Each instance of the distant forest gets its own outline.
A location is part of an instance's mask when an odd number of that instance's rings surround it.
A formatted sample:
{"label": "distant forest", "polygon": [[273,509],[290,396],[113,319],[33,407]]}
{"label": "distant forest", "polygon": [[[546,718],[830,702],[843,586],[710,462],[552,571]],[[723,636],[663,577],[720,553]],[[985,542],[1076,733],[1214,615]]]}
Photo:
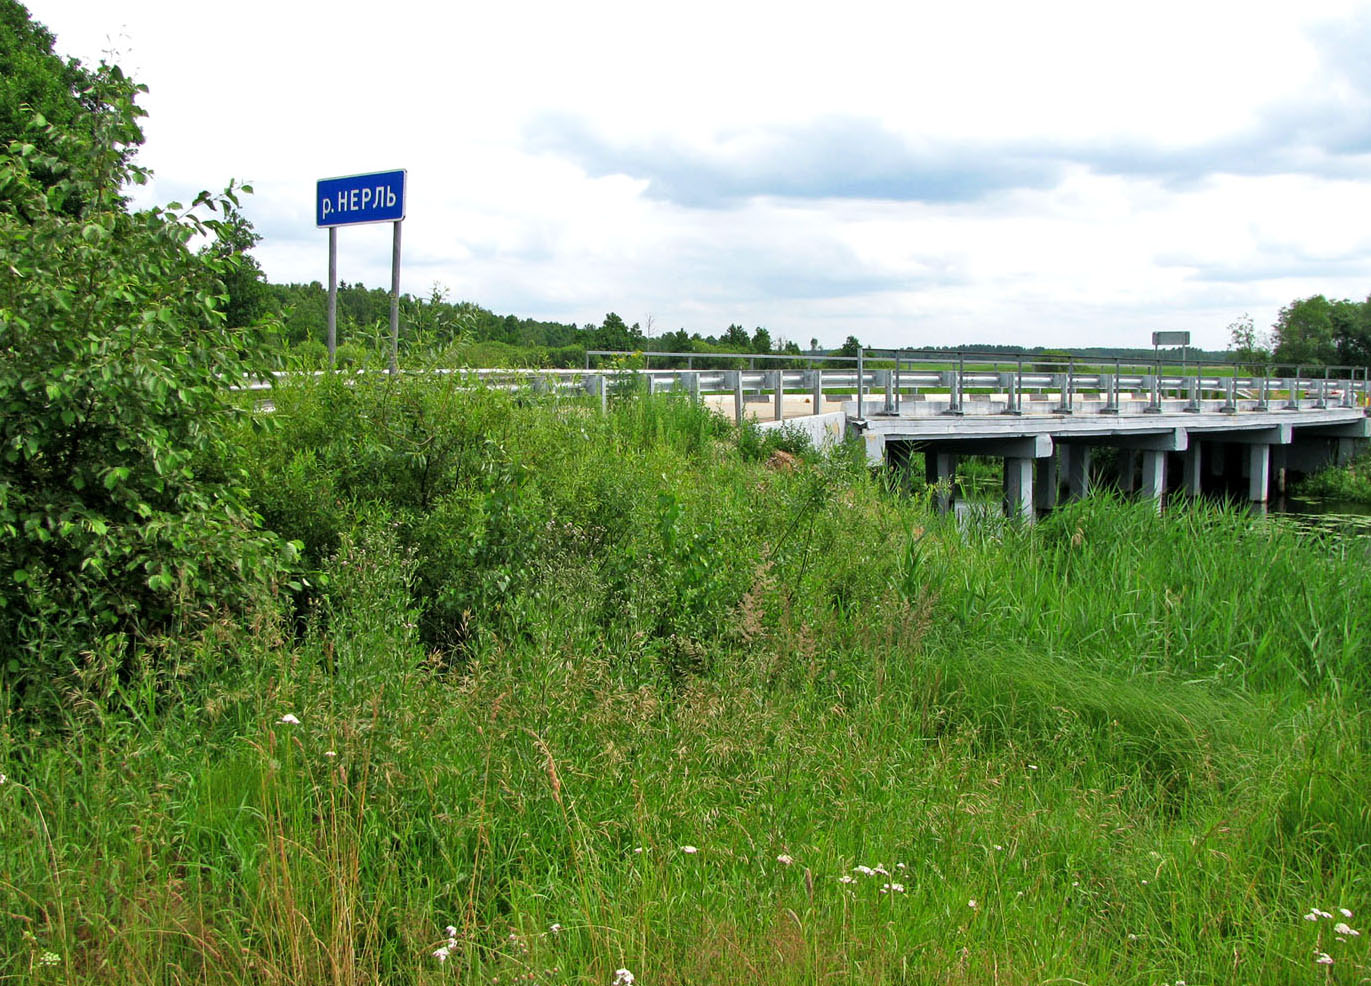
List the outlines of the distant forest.
{"label": "distant forest", "polygon": [[[711,336],[685,330],[651,331],[610,311],[599,324],[580,325],[497,314],[470,301],[452,302],[439,290],[424,298],[400,296],[401,358],[448,358],[466,365],[565,368],[584,366],[587,351],[694,353],[696,365],[717,366],[741,361],[721,359],[722,354],[792,358],[797,366],[813,355],[855,355],[863,343],[850,334],[839,347],[822,347],[815,338],[801,342],[773,336],[767,328],[731,324]],[[265,344],[297,363],[323,365],[327,358],[325,339],[327,291],[320,283],[279,285],[258,281],[249,306],[232,297],[227,310],[231,320],[257,326]],[[389,343],[389,291],[356,283],[339,283],[337,307],[338,361],[345,366],[383,362]],[[939,353],[1000,353],[1042,357],[1067,356],[1067,350],[1007,345],[967,344],[958,346],[919,346],[916,351]],[[1151,359],[1151,348],[1091,347],[1072,350],[1071,354],[1096,359]],[[1191,358],[1226,359],[1233,353],[1190,349]],[[666,368],[685,361],[655,358],[651,365]]]}
{"label": "distant forest", "polygon": [[[711,336],[683,329],[656,331],[609,311],[600,324],[580,325],[497,314],[470,301],[453,301],[437,286],[426,298],[403,295],[400,300],[400,349],[402,362],[440,361],[450,365],[564,368],[584,366],[587,351],[693,353],[695,366],[734,366],[743,361],[719,358],[725,354],[792,358],[797,366],[813,355],[855,355],[864,343],[851,334],[838,347],[821,347],[817,339],[795,340],[773,335],[766,327],[731,324]],[[1229,347],[1225,350],[1188,349],[1191,359],[1228,360],[1247,363],[1371,365],[1371,301],[1331,301],[1320,294],[1288,304],[1270,330],[1259,330],[1245,314],[1228,326]],[[320,283],[278,285],[267,282],[247,250],[258,238],[241,219],[239,268],[226,284],[225,312],[231,326],[254,326],[264,346],[294,365],[321,366],[328,362],[325,344],[327,289]],[[337,315],[338,362],[343,366],[384,362],[389,346],[389,292],[345,281],[339,285]],[[1089,347],[1070,350],[966,342],[956,346],[915,346],[916,352],[1021,354],[1032,357],[1151,360],[1151,347]],[[665,368],[686,361],[658,358],[651,365]]]}

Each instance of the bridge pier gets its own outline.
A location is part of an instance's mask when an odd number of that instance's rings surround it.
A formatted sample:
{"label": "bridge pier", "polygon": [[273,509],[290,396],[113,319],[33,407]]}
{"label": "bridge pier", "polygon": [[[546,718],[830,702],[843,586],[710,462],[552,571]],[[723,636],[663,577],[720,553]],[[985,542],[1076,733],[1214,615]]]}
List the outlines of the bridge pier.
{"label": "bridge pier", "polygon": [[927,485],[935,490],[934,499],[938,511],[944,513],[950,511],[958,456],[954,454],[942,453],[929,449],[924,452],[925,462],[925,478]]}
{"label": "bridge pier", "polygon": [[[1194,499],[1200,496],[1202,485],[1202,470],[1203,462],[1201,441],[1191,440],[1188,447],[1183,454],[1183,465],[1181,487],[1181,492],[1189,498]],[[1222,458],[1215,458],[1214,462],[1219,462]]]}
{"label": "bridge pier", "polygon": [[1159,449],[1143,449],[1142,454],[1141,479],[1139,492],[1142,497],[1154,500],[1159,511],[1166,484],[1166,468],[1167,452]]}
{"label": "bridge pier", "polygon": [[1018,518],[1028,523],[1034,523],[1035,517],[1034,476],[1034,458],[1005,456],[1003,463],[1004,510],[1009,518]]}
{"label": "bridge pier", "polygon": [[1062,454],[1066,461],[1068,491],[1070,499],[1082,499],[1090,494],[1090,465],[1092,457],[1092,448],[1088,445],[1064,444],[1060,446]]}
{"label": "bridge pier", "polygon": [[1055,508],[1058,500],[1059,484],[1059,470],[1058,457],[1054,454],[1036,460],[1036,471],[1034,483],[1034,498],[1036,509],[1046,512]]}
{"label": "bridge pier", "polygon": [[1249,446],[1248,455],[1249,488],[1248,497],[1252,503],[1267,503],[1270,480],[1270,445],[1261,443]]}

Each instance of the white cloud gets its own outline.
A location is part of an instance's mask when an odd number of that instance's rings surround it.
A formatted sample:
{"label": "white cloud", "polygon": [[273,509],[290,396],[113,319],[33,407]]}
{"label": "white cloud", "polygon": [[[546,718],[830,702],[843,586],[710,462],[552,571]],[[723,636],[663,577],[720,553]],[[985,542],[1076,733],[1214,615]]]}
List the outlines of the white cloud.
{"label": "white cloud", "polygon": [[[611,309],[632,320],[714,334],[735,320],[801,341],[839,342],[851,332],[876,345],[987,341],[1074,345],[1135,343],[1156,328],[1189,328],[1203,345],[1223,346],[1227,322],[1246,311],[1267,324],[1286,301],[1310,293],[1362,297],[1371,289],[1371,244],[1364,233],[1371,148],[1370,19],[1359,2],[1290,3],[1018,4],[763,3],[715,0],[669,7],[638,2],[294,5],[247,0],[233,8],[149,1],[31,0],[32,14],[58,34],[58,51],[91,59],[108,46],[150,91],[144,160],[159,176],[149,194],[160,201],[243,178],[258,188],[245,210],[265,238],[257,253],[273,280],[323,280],[327,238],[311,224],[316,178],[404,166],[410,170],[403,289],[424,294],[433,282],[500,312],[596,323]],[[340,277],[388,284],[389,229],[340,231]]]}

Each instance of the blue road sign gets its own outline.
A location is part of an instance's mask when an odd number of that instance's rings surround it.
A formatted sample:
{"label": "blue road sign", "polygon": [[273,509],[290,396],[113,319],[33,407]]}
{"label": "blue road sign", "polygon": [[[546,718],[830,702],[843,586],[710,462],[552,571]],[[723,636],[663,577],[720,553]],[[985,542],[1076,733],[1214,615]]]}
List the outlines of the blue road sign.
{"label": "blue road sign", "polygon": [[380,222],[393,222],[405,219],[405,191],[407,171],[401,170],[325,179],[317,181],[316,212],[316,226],[323,227]]}

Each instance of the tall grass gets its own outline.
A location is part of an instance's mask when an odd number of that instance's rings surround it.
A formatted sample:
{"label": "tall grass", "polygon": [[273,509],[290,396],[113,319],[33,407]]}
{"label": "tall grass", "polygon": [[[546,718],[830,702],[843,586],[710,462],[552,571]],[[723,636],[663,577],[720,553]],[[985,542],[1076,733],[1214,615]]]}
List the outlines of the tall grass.
{"label": "tall grass", "polygon": [[1366,707],[1367,590],[1357,550],[1207,507],[1165,515],[1108,497],[1066,507],[1035,529],[995,524],[963,530],[869,476],[858,456],[805,454],[794,471],[767,469],[731,429],[687,401],[626,399],[610,408],[456,389],[329,389],[283,390],[270,428],[243,434],[238,467],[251,472],[264,517],[308,546],[315,587],[276,617],[168,644],[196,674],[143,691],[134,680],[97,697],[74,693],[66,721],[37,724],[12,707],[0,729],[1,977],[26,982],[610,983],[625,968],[641,983],[1356,982],[1368,975],[1367,938],[1334,932],[1338,921],[1365,932],[1371,824],[1363,783],[1371,753]]}

